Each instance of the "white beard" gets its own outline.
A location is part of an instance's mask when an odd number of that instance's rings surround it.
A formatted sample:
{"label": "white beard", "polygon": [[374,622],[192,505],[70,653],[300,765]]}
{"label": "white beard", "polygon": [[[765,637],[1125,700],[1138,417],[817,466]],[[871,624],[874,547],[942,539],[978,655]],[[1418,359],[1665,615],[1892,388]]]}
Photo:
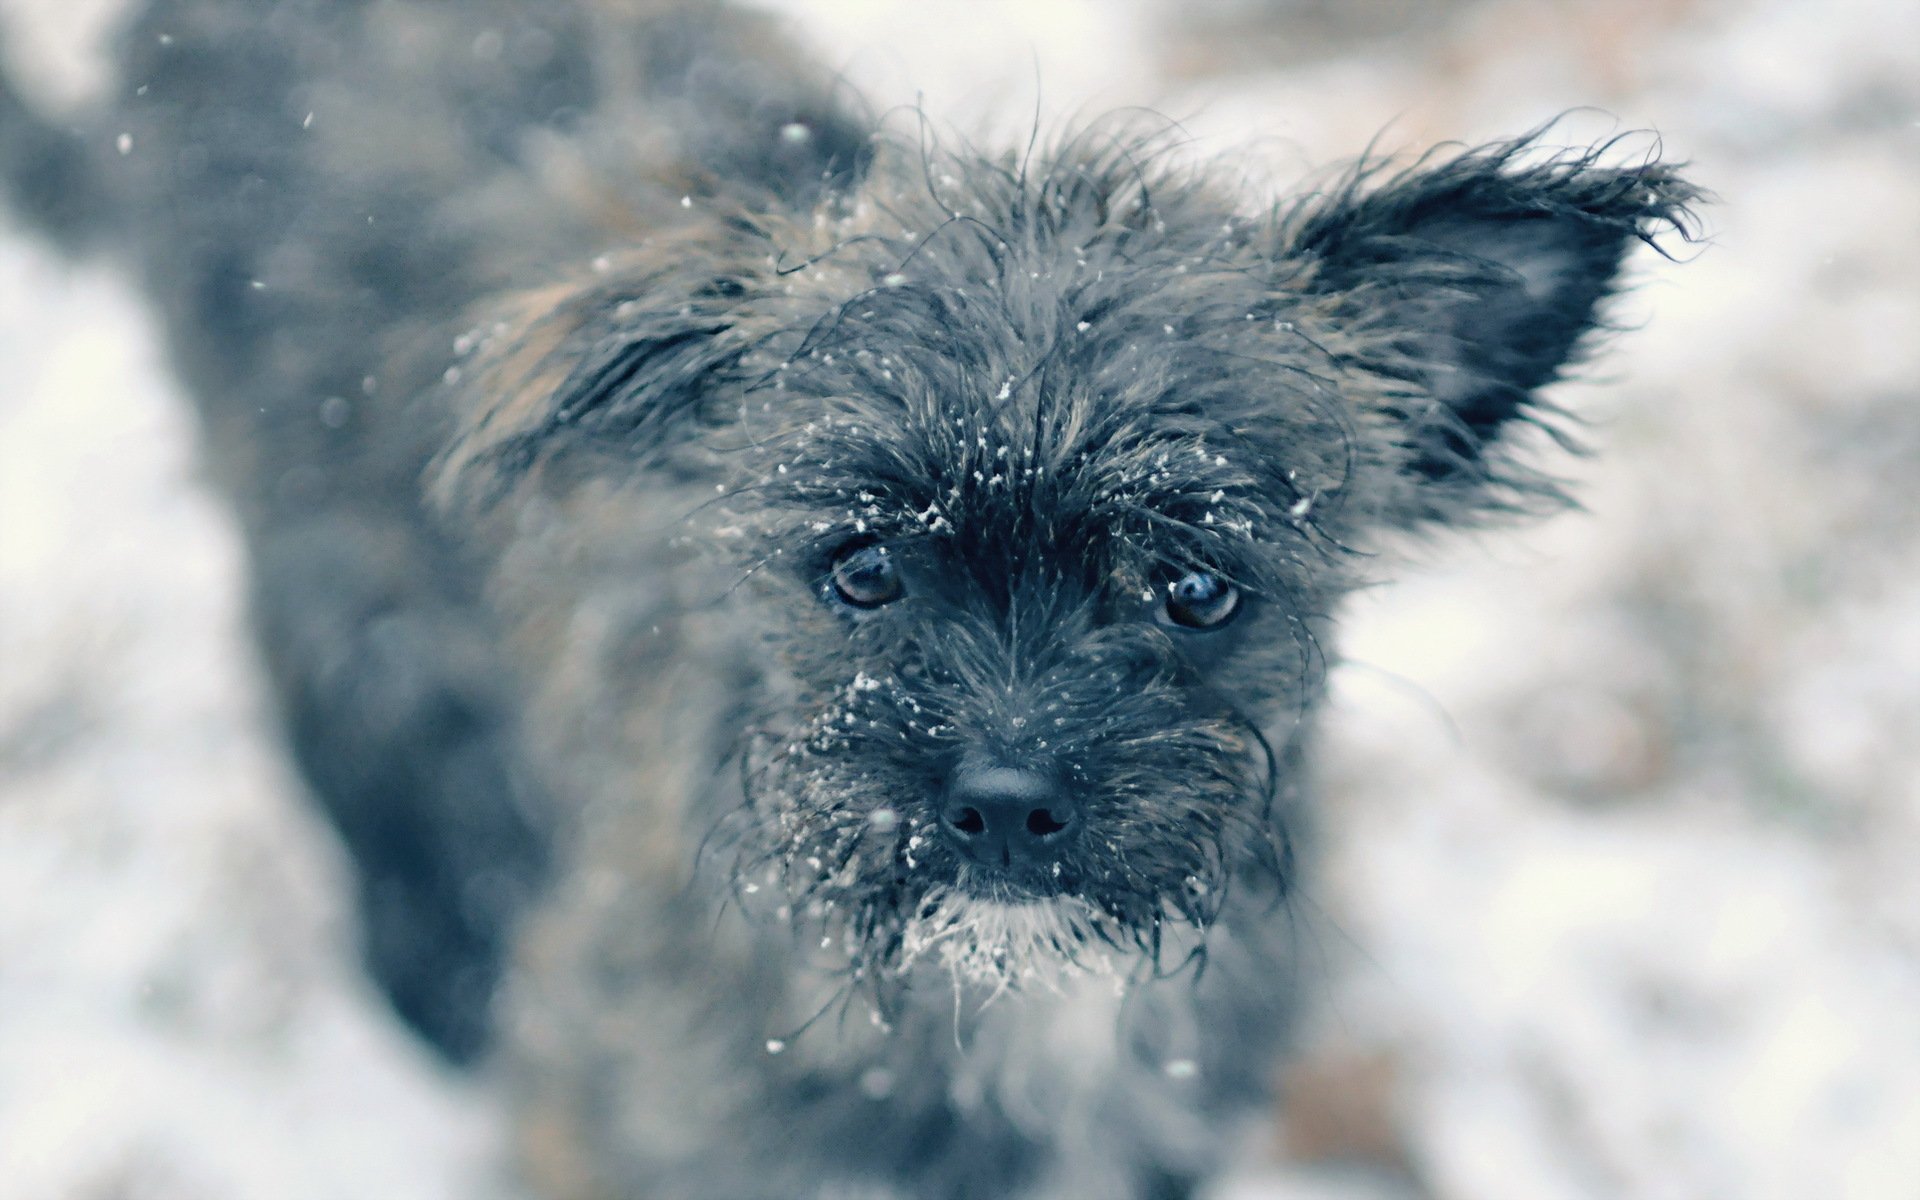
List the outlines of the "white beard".
{"label": "white beard", "polygon": [[[951,977],[958,1056],[950,1086],[952,1101],[964,1111],[990,1105],[1025,1130],[1061,1145],[1084,1141],[1090,1147],[1079,1161],[1105,1161],[1111,1154],[1090,1148],[1103,1136],[1106,1098],[1118,1085],[1142,1111],[1136,1120],[1156,1138],[1182,1150],[1205,1143],[1208,1134],[1189,1101],[1201,1034],[1192,1008],[1192,977],[1186,971],[1173,980],[1156,979],[1152,963],[1137,950],[1114,948],[1102,931],[1118,934],[1109,918],[1081,898],[1063,897],[1017,902],[981,899],[952,889],[932,894],[905,932],[901,972],[926,968]],[[1201,939],[1197,930],[1169,925],[1170,950],[1189,949]]]}
{"label": "white beard", "polygon": [[946,969],[957,986],[983,987],[993,994],[1009,991],[1079,991],[1091,977],[1111,978],[1117,991],[1137,962],[1137,954],[1116,950],[1109,939],[1119,940],[1111,919],[1080,898],[1064,897],[1016,902],[983,899],[949,888],[931,894],[922,905],[922,914],[905,929],[900,970],[904,973],[924,964]]}

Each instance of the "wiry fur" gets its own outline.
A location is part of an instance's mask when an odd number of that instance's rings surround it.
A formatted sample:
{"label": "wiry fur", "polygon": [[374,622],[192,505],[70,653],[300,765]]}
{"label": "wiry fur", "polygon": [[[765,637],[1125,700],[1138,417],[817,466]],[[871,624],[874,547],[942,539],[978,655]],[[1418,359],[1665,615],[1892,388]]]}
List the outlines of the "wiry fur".
{"label": "wiry fur", "polygon": [[[725,9],[652,4],[280,4],[156,2],[127,41],[131,98],[99,128],[130,127],[144,157],[91,192],[158,298],[255,548],[258,615],[304,765],[362,869],[371,963],[410,1020],[456,1057],[491,1049],[521,1104],[524,1169],[548,1197],[1178,1197],[1210,1172],[1265,1092],[1293,987],[1287,900],[1301,866],[1306,750],[1326,671],[1329,620],[1377,530],[1470,522],[1555,495],[1510,435],[1552,415],[1537,393],[1581,350],[1628,247],[1684,220],[1696,193],[1667,165],[1514,141],[1397,166],[1370,159],[1318,192],[1254,210],[1161,131],[1106,121],[1010,155],[924,134],[866,139],[858,116],[762,24]],[[1010,762],[1070,792],[1080,823],[1043,859],[984,870],[942,825],[941,803],[958,771]],[[860,611],[835,598],[833,559],[858,545],[886,546],[906,585],[893,604]],[[1169,580],[1203,569],[1245,597],[1231,625],[1201,633],[1161,619]],[[44,128],[3,145],[58,145]]]}

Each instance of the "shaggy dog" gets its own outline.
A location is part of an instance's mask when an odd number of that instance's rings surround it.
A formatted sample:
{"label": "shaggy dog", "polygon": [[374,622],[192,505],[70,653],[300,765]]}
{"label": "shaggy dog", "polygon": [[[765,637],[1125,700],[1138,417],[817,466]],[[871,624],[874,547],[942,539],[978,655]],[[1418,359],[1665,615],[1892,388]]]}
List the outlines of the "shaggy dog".
{"label": "shaggy dog", "polygon": [[71,133],[0,92],[0,146],[14,203],[68,243],[121,257],[151,294],[252,548],[252,609],[298,760],[358,866],[368,963],[406,1019],[454,1060],[488,1059],[519,1100],[522,1170],[542,1196],[689,1199],[1185,1197],[1219,1165],[1242,1119],[1262,1106],[1295,991],[1287,899],[1301,868],[1307,746],[1326,675],[1330,618],[1381,536],[1551,506],[1558,493],[1521,450],[1555,422],[1538,395],[1583,348],[1629,249],[1684,221],[1697,193],[1667,165],[1517,140],[1396,165],[1370,158],[1302,197],[1258,206],[1140,122],[1098,122],[1007,154],[916,131],[890,138],[759,18],[717,6],[491,0],[155,0],[124,35],[119,99]]}

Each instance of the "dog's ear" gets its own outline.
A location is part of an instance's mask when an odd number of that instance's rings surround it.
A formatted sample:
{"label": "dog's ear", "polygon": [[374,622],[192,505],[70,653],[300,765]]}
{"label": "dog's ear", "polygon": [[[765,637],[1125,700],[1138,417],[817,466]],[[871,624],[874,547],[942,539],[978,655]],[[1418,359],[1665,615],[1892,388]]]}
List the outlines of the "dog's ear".
{"label": "dog's ear", "polygon": [[1512,460],[1501,443],[1502,432],[1546,414],[1537,393],[1579,355],[1588,334],[1601,323],[1600,303],[1615,289],[1627,251],[1665,229],[1692,236],[1691,206],[1703,195],[1664,163],[1608,166],[1598,160],[1608,148],[1542,158],[1529,139],[1426,161],[1392,175],[1376,164],[1360,167],[1338,188],[1292,214],[1287,251],[1336,330],[1335,354],[1383,383],[1377,395],[1359,398],[1370,408],[1365,425],[1383,431],[1390,444],[1375,453],[1392,474],[1380,493],[1383,518],[1401,524],[1463,520],[1557,494],[1551,482]]}
{"label": "dog's ear", "polygon": [[446,372],[444,394],[454,429],[428,476],[436,500],[485,505],[533,482],[560,487],[598,468],[655,461],[713,417],[714,402],[753,340],[751,307],[742,303],[748,284],[692,251],[684,258],[655,253],[633,271],[615,268],[581,288],[557,288],[521,297],[506,315],[474,331],[460,361]]}

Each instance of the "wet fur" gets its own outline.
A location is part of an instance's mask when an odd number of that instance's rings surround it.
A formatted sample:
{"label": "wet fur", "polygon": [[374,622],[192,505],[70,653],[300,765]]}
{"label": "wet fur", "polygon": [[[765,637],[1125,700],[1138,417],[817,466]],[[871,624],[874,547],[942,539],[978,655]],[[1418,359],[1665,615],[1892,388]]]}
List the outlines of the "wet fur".
{"label": "wet fur", "polygon": [[[1530,137],[1400,165],[1369,159],[1304,196],[1259,206],[1140,121],[1101,122],[1008,154],[925,133],[876,134],[834,82],[787,52],[773,27],[725,9],[652,5],[248,4],[154,3],[125,39],[126,96],[70,143],[5,94],[14,195],[52,230],[123,256],[155,296],[254,551],[254,609],[299,760],[360,868],[370,964],[409,1021],[454,1058],[492,1057],[520,1103],[523,1169],[549,1197],[1176,1197],[1215,1170],[1265,1095],[1296,985],[1288,897],[1307,861],[1307,755],[1335,611],[1382,531],[1473,523],[1557,500],[1515,431],[1554,425],[1538,391],[1583,350],[1629,247],[1685,220],[1697,193],[1669,166],[1608,147],[1553,153]],[[1036,767],[1071,782],[1086,823],[1053,870],[986,879],[948,844],[936,816],[946,777],[969,754]],[[824,580],[834,554],[862,541],[888,545],[906,573],[906,598],[866,614],[837,606]],[[1154,618],[1169,578],[1203,566],[1248,597],[1232,626],[1200,635]],[[46,161],[93,180],[66,208],[28,178]],[[125,161],[96,153],[111,130],[132,133]]]}

